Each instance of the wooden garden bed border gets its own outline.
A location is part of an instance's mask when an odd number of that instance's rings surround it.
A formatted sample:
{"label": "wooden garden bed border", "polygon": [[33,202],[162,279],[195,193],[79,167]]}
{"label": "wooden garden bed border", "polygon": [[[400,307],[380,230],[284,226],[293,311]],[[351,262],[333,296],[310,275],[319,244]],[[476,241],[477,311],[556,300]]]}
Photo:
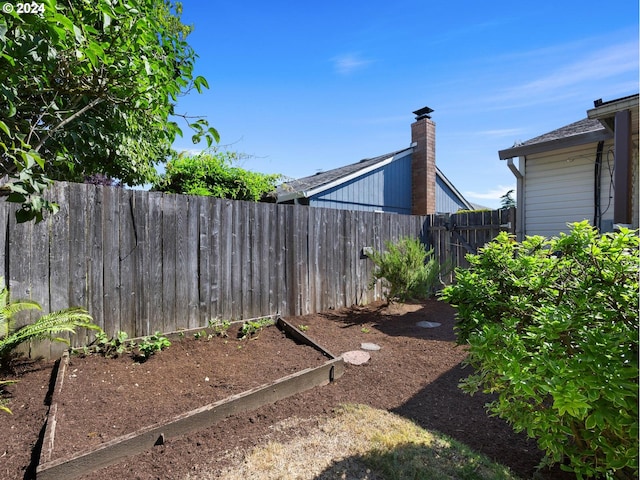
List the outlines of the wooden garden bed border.
{"label": "wooden garden bed border", "polygon": [[328,384],[344,374],[344,363],[341,357],[336,357],[316,343],[295,327],[279,317],[275,324],[295,341],[309,345],[331,358],[321,366],[306,369],[284,377],[272,382],[176,416],[165,422],[144,427],[134,432],[113,439],[93,450],[51,461],[54,449],[57,407],[56,396],[62,387],[69,355],[62,356],[57,374],[52,401],[46,424],[40,464],[36,471],[38,480],[64,479],[69,480],[118,462],[123,458],[140,453],[162,443],[167,439],[208,427],[229,416],[258,408],[312,388]]}

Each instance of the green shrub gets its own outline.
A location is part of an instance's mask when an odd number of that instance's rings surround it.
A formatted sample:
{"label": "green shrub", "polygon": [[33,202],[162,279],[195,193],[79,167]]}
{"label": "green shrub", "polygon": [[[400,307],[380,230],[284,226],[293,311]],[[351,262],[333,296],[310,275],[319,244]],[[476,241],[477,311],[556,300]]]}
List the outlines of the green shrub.
{"label": "green shrub", "polygon": [[274,190],[276,185],[283,177],[278,174],[265,174],[246,170],[234,165],[247,156],[234,152],[214,150],[210,153],[204,152],[194,156],[178,156],[167,163],[165,173],[153,184],[153,189],[168,193],[177,193],[239,200],[258,201]]}
{"label": "green shrub", "polygon": [[550,240],[532,236],[518,244],[504,232],[476,255],[469,255],[470,269],[456,269],[456,284],[443,289],[442,298],[458,308],[457,340],[471,346],[467,361],[474,369],[474,373],[461,382],[461,388],[471,394],[479,390],[497,394],[497,400],[488,405],[490,412],[507,420],[516,431],[526,431],[546,454],[543,465],[566,461],[563,469],[575,471],[577,477],[638,478],[638,304],[639,242],[637,233],[624,229],[620,233],[599,235],[586,221],[571,225],[572,231]]}
{"label": "green shrub", "polygon": [[378,252],[374,251],[368,255],[375,265],[372,279],[370,283],[370,288],[374,287],[377,281],[381,280],[385,291],[385,297],[388,302],[426,299],[431,296],[439,282],[441,267],[433,255],[433,249],[427,250],[419,239],[407,237],[401,239],[395,244],[389,241],[385,242],[386,252]]}

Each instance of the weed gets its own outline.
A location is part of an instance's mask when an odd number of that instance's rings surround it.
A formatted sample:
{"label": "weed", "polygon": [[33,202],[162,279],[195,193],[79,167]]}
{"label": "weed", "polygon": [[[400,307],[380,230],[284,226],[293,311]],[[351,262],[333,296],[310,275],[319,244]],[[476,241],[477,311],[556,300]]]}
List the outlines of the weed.
{"label": "weed", "polygon": [[366,327],[362,327],[361,330],[361,332],[366,334],[369,333],[370,333],[370,329]]}
{"label": "weed", "polygon": [[194,339],[199,340],[208,336],[205,330],[202,330],[198,332],[193,333]]}
{"label": "weed", "polygon": [[310,328],[306,325],[298,325],[298,330],[300,330],[301,332],[305,332]]}

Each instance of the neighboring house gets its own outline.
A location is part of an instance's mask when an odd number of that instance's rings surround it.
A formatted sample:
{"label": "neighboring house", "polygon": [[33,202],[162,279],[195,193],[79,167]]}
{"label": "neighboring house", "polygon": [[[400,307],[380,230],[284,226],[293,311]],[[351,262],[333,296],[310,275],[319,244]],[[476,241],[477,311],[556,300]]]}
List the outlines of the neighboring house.
{"label": "neighboring house", "polygon": [[428,115],[434,110],[427,107],[415,112],[416,120],[411,126],[412,142],[410,147],[373,158],[362,160],[356,163],[319,173],[282,184],[275,193],[277,203],[291,203],[330,208],[353,210],[375,211],[422,215],[436,213],[452,213],[462,209],[473,209],[473,207],[448,180],[436,165],[435,154],[435,124]]}
{"label": "neighboring house", "polygon": [[[561,232],[568,232],[567,223],[588,220],[603,232],[613,231],[619,224],[638,229],[638,94],[606,102],[594,101],[594,108],[587,111],[587,118],[534,138],[499,152],[499,158],[506,161],[517,180],[517,207],[516,231],[519,240],[526,235],[556,236]],[[513,162],[514,157],[519,159],[517,167]]]}

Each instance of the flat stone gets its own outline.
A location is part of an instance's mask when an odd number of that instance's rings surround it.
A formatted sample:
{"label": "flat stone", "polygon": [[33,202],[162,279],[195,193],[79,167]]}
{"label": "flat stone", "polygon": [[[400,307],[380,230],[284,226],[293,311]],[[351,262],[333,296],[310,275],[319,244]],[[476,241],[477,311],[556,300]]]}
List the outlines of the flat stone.
{"label": "flat stone", "polygon": [[382,348],[378,345],[374,343],[361,343],[361,349],[367,351],[377,351],[381,349]]}
{"label": "flat stone", "polygon": [[416,325],[423,328],[435,328],[441,326],[441,323],[435,322],[421,321],[416,324]]}
{"label": "flat stone", "polygon": [[354,365],[362,365],[370,360],[370,354],[364,351],[360,350],[355,350],[353,351],[349,351],[342,354],[342,357],[345,362]]}

